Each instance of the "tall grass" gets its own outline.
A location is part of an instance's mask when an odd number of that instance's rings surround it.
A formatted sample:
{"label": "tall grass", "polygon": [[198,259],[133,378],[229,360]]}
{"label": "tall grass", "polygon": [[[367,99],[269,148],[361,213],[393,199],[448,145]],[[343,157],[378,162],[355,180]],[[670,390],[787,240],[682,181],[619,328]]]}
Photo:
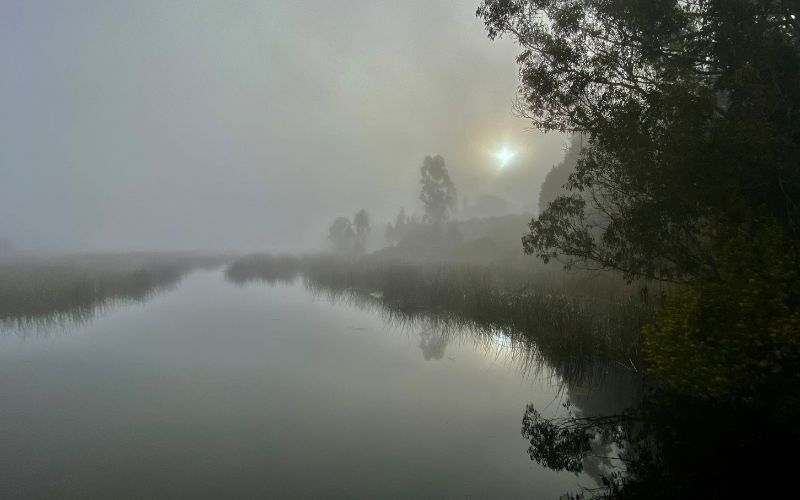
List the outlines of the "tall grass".
{"label": "tall grass", "polygon": [[[517,352],[521,366],[528,368],[545,363],[572,383],[582,383],[595,371],[611,364],[635,370],[638,365],[640,332],[643,325],[651,320],[655,306],[640,299],[637,287],[628,286],[616,277],[545,271],[540,266],[528,268],[449,263],[445,261],[410,261],[364,258],[357,259],[334,256],[278,257],[262,254],[233,262],[227,272],[231,280],[261,279],[274,284],[280,275],[290,281],[301,275],[308,289],[333,301],[343,301],[379,310],[388,323],[415,328],[431,328],[439,335],[452,340],[469,330],[471,338],[489,346],[497,344],[499,336]],[[248,269],[253,272],[245,279]]]}
{"label": "tall grass", "polygon": [[32,328],[47,328],[85,322],[112,306],[124,302],[140,302],[175,285],[191,270],[201,267],[220,266],[224,258],[183,254],[130,253],[126,254],[87,254],[51,257],[17,257],[0,260],[0,329],[26,331]]}

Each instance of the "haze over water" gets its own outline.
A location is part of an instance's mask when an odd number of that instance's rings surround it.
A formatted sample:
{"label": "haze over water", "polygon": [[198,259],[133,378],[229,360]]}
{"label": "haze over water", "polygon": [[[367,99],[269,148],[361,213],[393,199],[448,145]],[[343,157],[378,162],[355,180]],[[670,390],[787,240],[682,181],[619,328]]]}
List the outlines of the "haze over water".
{"label": "haze over water", "polygon": [[0,499],[213,498],[534,498],[651,500],[792,497],[800,437],[800,7],[796,0],[469,0],[225,0],[0,0]]}
{"label": "haze over water", "polygon": [[379,309],[364,309],[310,293],[302,285],[230,284],[219,270],[193,273],[174,290],[140,303],[112,307],[87,322],[18,337],[8,329],[0,339],[0,398],[4,403],[0,440],[0,495],[6,498],[334,497],[431,498],[552,498],[580,484],[594,485],[591,478],[546,470],[530,460],[519,432],[521,413],[528,402],[556,416],[566,395],[545,367],[540,373],[525,367],[502,336],[489,344],[473,333],[387,324]]}

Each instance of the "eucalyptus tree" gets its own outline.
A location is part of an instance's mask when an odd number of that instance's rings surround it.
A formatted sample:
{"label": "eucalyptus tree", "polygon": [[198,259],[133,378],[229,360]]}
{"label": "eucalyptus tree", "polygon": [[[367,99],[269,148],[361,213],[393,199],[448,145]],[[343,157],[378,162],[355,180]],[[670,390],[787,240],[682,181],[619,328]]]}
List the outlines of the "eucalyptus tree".
{"label": "eucalyptus tree", "polygon": [[355,249],[360,252],[366,251],[366,240],[371,229],[370,226],[369,217],[365,209],[361,209],[354,215],[353,222],[353,226],[355,230]]}
{"label": "eucalyptus tree", "polygon": [[442,156],[437,155],[432,157],[426,156],[420,169],[421,177],[420,182],[422,186],[419,199],[424,203],[424,221],[438,226],[447,220],[457,207],[457,193]]}
{"label": "eucalyptus tree", "polygon": [[356,234],[353,229],[353,225],[349,219],[345,217],[337,217],[330,226],[328,238],[333,245],[335,250],[343,253],[353,251]]}
{"label": "eucalyptus tree", "polygon": [[742,231],[757,239],[759,226],[776,224],[788,240],[797,241],[800,194],[800,6],[795,1],[783,0],[483,0],[477,11],[492,38],[508,35],[522,47],[517,58],[521,83],[515,109],[543,131],[586,132],[587,142],[568,184],[573,193],[557,197],[530,225],[530,232],[524,238],[524,249],[545,259],[557,258],[570,265],[617,269],[631,278],[639,276],[680,282],[720,279],[719,247]]}

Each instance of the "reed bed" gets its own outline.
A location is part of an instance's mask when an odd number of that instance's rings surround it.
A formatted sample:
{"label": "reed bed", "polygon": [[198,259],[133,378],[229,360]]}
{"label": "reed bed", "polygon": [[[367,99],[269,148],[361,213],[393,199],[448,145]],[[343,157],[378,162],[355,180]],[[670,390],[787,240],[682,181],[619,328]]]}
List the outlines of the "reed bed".
{"label": "reed bed", "polygon": [[155,294],[173,287],[189,272],[198,268],[220,266],[225,258],[181,254],[130,253],[126,254],[90,254],[44,257],[17,257],[0,260],[0,328],[25,331],[34,328],[47,328],[85,322],[116,304],[145,301]]}
{"label": "reed bed", "polygon": [[643,300],[637,286],[626,285],[619,277],[573,274],[556,271],[543,272],[541,267],[519,268],[438,261],[411,261],[345,257],[330,255],[296,257],[259,254],[236,261],[226,270],[230,280],[240,282],[262,280],[270,283],[291,282],[301,276],[305,288],[332,301],[342,301],[379,311],[390,324],[419,329],[431,328],[451,340],[468,330],[472,341],[484,342],[488,346],[496,345],[499,334],[516,354],[523,369],[539,368],[546,364],[572,383],[584,383],[594,370],[604,370],[610,365],[637,371],[641,327],[652,319],[657,305]]}

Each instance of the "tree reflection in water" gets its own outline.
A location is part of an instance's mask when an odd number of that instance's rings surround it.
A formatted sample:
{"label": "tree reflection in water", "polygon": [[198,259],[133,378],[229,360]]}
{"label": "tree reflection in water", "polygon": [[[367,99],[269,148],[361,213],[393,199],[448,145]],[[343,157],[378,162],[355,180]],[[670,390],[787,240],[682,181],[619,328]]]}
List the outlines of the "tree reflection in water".
{"label": "tree reflection in water", "polygon": [[[492,315],[492,296],[482,300],[486,307],[469,307],[458,301],[446,302],[448,298],[431,303],[425,293],[418,293],[426,284],[406,285],[417,293],[399,294],[397,290],[382,288],[376,290],[350,275],[344,280],[339,273],[327,269],[302,272],[304,287],[333,303],[341,303],[375,311],[390,325],[416,333],[420,339],[419,346],[426,360],[443,359],[448,342],[465,340],[489,350],[502,349],[511,363],[527,374],[545,375],[561,384],[560,390],[566,397],[567,416],[556,420],[546,420],[533,405],[527,406],[523,420],[523,435],[530,443],[529,456],[548,468],[586,473],[599,485],[621,480],[626,474],[629,457],[628,442],[634,428],[641,428],[630,408],[638,404],[642,394],[642,376],[636,370],[617,359],[601,359],[585,354],[604,341],[596,325],[608,323],[608,316],[594,317],[587,313],[591,308],[579,305],[562,308],[569,302],[562,297],[540,295],[531,300],[516,302],[522,307],[508,315]],[[257,278],[272,284],[279,282],[272,271]],[[582,311],[581,322],[575,322],[573,312]],[[402,273],[406,281],[411,273]],[[491,290],[480,293],[495,293]]]}
{"label": "tree reflection in water", "polygon": [[439,360],[443,358],[448,342],[447,337],[433,328],[425,328],[419,332],[420,341],[419,346],[422,351],[423,355],[426,360]]}
{"label": "tree reflection in water", "polygon": [[[426,303],[426,294],[395,296],[381,288],[378,295],[349,281],[330,280],[330,275],[306,273],[303,281],[310,290],[327,298],[379,311],[388,323],[422,332],[420,346],[427,359],[440,359],[447,343],[468,335],[470,342],[496,349],[499,334],[513,361],[524,372],[549,372],[552,378],[561,382],[566,397],[567,416],[548,420],[531,404],[524,411],[521,434],[528,441],[530,458],[551,469],[585,473],[596,481],[598,486],[564,494],[564,498],[664,498],[737,498],[744,494],[759,498],[785,493],[792,486],[787,482],[796,467],[793,457],[798,444],[797,419],[778,419],[770,408],[752,409],[744,405],[713,403],[648,387],[646,378],[626,359],[632,346],[610,349],[605,343],[603,331],[589,326],[600,322],[613,329],[612,317],[595,308],[597,316],[585,315],[579,324],[566,317],[575,308],[559,309],[564,300],[556,297],[551,304],[539,296],[525,303],[526,308],[495,316],[491,305],[483,309],[456,302]],[[636,322],[621,322],[621,328],[635,327]]]}
{"label": "tree reflection in water", "polygon": [[645,498],[664,499],[687,498],[754,498],[783,497],[795,489],[789,480],[796,469],[795,455],[799,442],[796,423],[777,420],[772,414],[747,408],[741,405],[728,405],[699,400],[650,388],[640,404],[613,415],[580,416],[574,413],[565,418],[546,419],[532,406],[527,407],[522,423],[522,434],[528,441],[530,458],[552,469],[587,473],[599,479],[600,487],[565,494],[563,498]]}
{"label": "tree reflection in water", "polygon": [[[528,404],[523,413],[522,434],[529,445],[530,458],[551,469],[585,473],[597,482],[597,486],[564,495],[568,498],[717,498],[777,496],[792,487],[790,479],[796,468],[794,454],[799,444],[796,406],[776,405],[754,408],[741,403],[714,403],[647,387],[633,360],[638,346],[618,339],[632,339],[648,312],[635,305],[586,303],[577,298],[528,291],[516,296],[494,288],[462,280],[475,273],[419,272],[400,266],[376,273],[314,264],[301,266],[297,259],[263,264],[256,258],[246,266],[228,268],[227,279],[237,285],[257,279],[272,284],[291,283],[301,276],[306,289],[335,303],[342,302],[377,311],[388,324],[417,333],[424,358],[442,360],[449,342],[467,341],[490,350],[502,349],[509,361],[525,373],[546,374],[561,384],[566,414],[554,419],[546,418],[540,409]],[[120,258],[75,259],[70,264],[27,262],[0,269],[5,279],[0,287],[0,324],[4,329],[37,325],[42,328],[63,327],[66,323],[87,321],[119,301],[142,301],[179,281],[191,269],[216,263],[209,260],[137,255]]]}

